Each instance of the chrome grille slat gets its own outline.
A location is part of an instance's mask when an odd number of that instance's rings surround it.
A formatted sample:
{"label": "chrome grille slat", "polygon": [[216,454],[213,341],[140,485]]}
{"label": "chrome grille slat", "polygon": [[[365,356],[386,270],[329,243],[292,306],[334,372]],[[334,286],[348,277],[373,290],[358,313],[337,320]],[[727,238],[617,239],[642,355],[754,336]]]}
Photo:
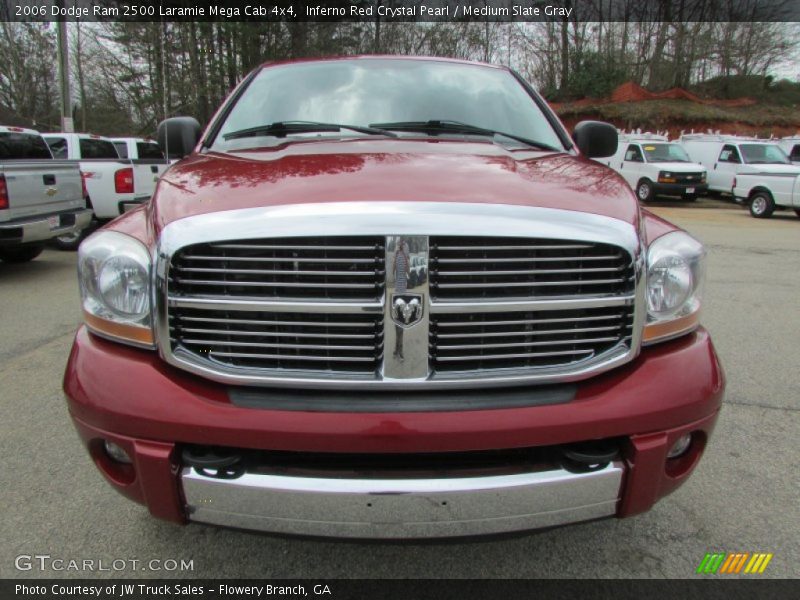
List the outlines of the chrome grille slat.
{"label": "chrome grille slat", "polygon": [[[620,283],[626,281],[626,278],[613,278],[615,279],[591,280],[559,281],[549,282],[509,282],[473,283],[440,283],[436,286],[441,289],[452,289],[456,288],[461,289],[482,288],[492,283],[509,287],[555,287],[566,286],[589,285],[600,285],[614,283]],[[492,273],[487,273],[487,275],[492,275]]]}
{"label": "chrome grille slat", "polygon": [[[523,336],[546,335],[569,333],[585,333],[606,331],[610,331],[621,328],[618,326],[612,326],[604,327],[572,329],[562,329],[550,330],[546,329],[534,331],[521,331],[503,332],[481,333],[481,337],[502,337],[507,336],[512,337]],[[467,337],[471,337],[477,334],[473,332],[460,334],[438,334],[439,339],[449,339]]]}
{"label": "chrome grille slat", "polygon": [[437,259],[440,264],[458,264],[463,263],[467,264],[480,263],[496,263],[500,262],[505,263],[545,262],[551,262],[575,260],[593,261],[606,260],[617,260],[622,258],[622,255],[613,255],[609,256],[600,256],[582,257],[578,256],[572,257],[524,257],[510,257],[506,258],[500,257],[474,258],[447,258]]}
{"label": "chrome grille slat", "polygon": [[594,354],[593,350],[577,350],[573,351],[544,352],[538,353],[518,353],[508,354],[486,355],[482,354],[478,355],[470,355],[450,357],[445,357],[439,358],[439,361],[446,362],[471,361],[487,361],[500,359],[505,360],[520,358],[541,358],[559,356],[590,356]]}
{"label": "chrome grille slat", "polygon": [[192,268],[180,267],[175,270],[180,273],[223,273],[242,274],[265,275],[290,275],[294,276],[309,275],[338,276],[370,276],[374,277],[377,274],[383,274],[383,272],[367,271],[332,271],[324,270],[320,271],[296,270],[292,271],[280,270],[246,269],[203,268]]}
{"label": "chrome grille slat", "polygon": [[543,319],[492,321],[483,321],[478,323],[462,322],[445,322],[439,323],[439,327],[447,328],[448,327],[471,327],[498,325],[516,325],[543,324],[573,322],[582,322],[603,320],[618,319],[618,315],[599,315],[601,316],[578,317]]}
{"label": "chrome grille slat", "polygon": [[371,339],[375,336],[363,334],[344,334],[312,333],[304,332],[300,333],[288,332],[252,331],[233,330],[223,329],[219,330],[192,328],[180,328],[184,333],[202,333],[230,335],[269,337],[284,337],[340,339]]}
{"label": "chrome grille slat", "polygon": [[359,346],[329,345],[297,344],[275,344],[255,342],[223,341],[217,340],[195,339],[189,339],[185,338],[181,341],[186,344],[197,344],[213,346],[247,347],[262,348],[293,349],[320,350],[355,350],[365,352],[371,352],[372,348],[366,348]]}
{"label": "chrome grille slat", "polygon": [[481,275],[531,275],[536,274],[540,275],[553,274],[576,273],[589,273],[618,272],[625,269],[625,266],[617,266],[615,267],[601,268],[567,269],[547,269],[525,270],[499,270],[459,271],[445,271],[439,270],[437,275],[447,277]]}
{"label": "chrome grille slat", "polygon": [[[179,283],[193,285],[213,286],[236,287],[278,287],[301,288],[321,288],[326,289],[331,287],[331,284],[327,283],[295,282],[289,282],[237,281],[225,281],[195,280],[178,277],[173,280]],[[374,289],[374,284],[345,283],[347,284],[336,284],[337,288],[356,289]]]}
{"label": "chrome grille slat", "polygon": [[518,348],[530,346],[551,346],[576,344],[582,344],[613,341],[618,341],[618,337],[611,337],[595,338],[576,340],[542,341],[525,341],[509,343],[491,344],[438,345],[438,350],[463,350],[487,348],[507,348],[516,347]]}
{"label": "chrome grille slat", "polygon": [[494,246],[480,244],[482,245],[451,246],[439,245],[438,248],[443,251],[473,251],[478,250],[482,251],[511,250],[551,250],[556,249],[560,250],[569,249],[588,249],[594,246],[591,244],[569,244],[547,245],[498,245]]}
{"label": "chrome grille slat", "polygon": [[[327,362],[331,361],[330,357],[305,355],[291,356],[275,354],[249,353],[212,351],[208,353],[213,356],[236,358],[243,358],[265,360],[284,360],[289,358],[295,361],[306,361]],[[340,356],[336,358],[336,362],[364,363],[371,363],[375,361],[372,357],[364,357]]]}
{"label": "chrome grille slat", "polygon": [[250,319],[231,319],[200,317],[184,317],[174,317],[174,319],[184,322],[215,323],[234,324],[257,325],[269,326],[272,325],[286,325],[310,327],[373,327],[372,323],[347,322],[333,323],[306,321],[262,321]]}
{"label": "chrome grille slat", "polygon": [[337,263],[360,264],[371,264],[375,262],[373,259],[365,258],[341,258],[289,257],[232,257],[210,256],[196,255],[183,257],[186,260],[199,260],[216,261],[239,262],[265,262],[288,263]]}

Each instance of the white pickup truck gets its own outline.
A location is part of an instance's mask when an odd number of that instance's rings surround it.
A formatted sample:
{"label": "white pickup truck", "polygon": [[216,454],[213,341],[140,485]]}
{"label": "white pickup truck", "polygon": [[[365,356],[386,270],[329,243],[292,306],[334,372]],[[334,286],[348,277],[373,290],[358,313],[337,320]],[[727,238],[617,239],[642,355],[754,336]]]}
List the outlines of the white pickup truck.
{"label": "white pickup truck", "polygon": [[47,145],[39,133],[31,129],[0,126],[0,260],[7,262],[25,262],[33,259],[41,253],[47,240],[85,228],[91,220],[91,210],[87,209],[80,171],[74,163],[54,160]]}
{"label": "white pickup truck", "polygon": [[60,248],[69,250],[76,249],[82,239],[98,225],[117,217],[128,209],[148,200],[153,190],[141,192],[136,189],[133,164],[130,159],[121,159],[112,141],[105,137],[83,133],[45,133],[43,135],[56,159],[65,159],[77,161],[87,189],[89,206],[93,209],[96,222],[89,228],[81,233],[68,236],[59,236],[56,241]]}
{"label": "white pickup truck", "polygon": [[156,141],[150,139],[130,137],[111,139],[120,157],[132,161],[134,172],[134,186],[138,197],[149,199],[155,190],[157,181],[168,167],[170,163],[166,160],[160,147]]}

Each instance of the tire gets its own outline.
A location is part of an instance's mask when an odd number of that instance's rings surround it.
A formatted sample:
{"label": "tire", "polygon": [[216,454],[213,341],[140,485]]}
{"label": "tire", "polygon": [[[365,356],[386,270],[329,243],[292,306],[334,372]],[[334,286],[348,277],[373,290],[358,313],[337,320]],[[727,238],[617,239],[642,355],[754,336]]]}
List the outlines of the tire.
{"label": "tire", "polygon": [[0,260],[9,263],[21,263],[28,262],[36,258],[44,251],[44,244],[38,244],[9,248],[0,248]]}
{"label": "tire", "polygon": [[654,190],[653,185],[651,181],[647,179],[641,179],[637,185],[636,192],[637,197],[640,202],[646,202],[651,201],[654,197]]}
{"label": "tire", "polygon": [[799,217],[800,217],[800,209],[794,209],[795,214]]}
{"label": "tire", "polygon": [[771,196],[768,192],[760,191],[752,195],[749,199],[750,215],[756,218],[767,218],[771,217],[775,209],[775,205]]}

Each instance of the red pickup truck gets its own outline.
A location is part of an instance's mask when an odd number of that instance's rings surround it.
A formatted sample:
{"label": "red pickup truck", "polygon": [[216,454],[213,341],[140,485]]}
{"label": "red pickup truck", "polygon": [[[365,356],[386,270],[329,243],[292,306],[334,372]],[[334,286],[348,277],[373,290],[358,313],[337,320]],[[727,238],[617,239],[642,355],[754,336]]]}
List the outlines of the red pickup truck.
{"label": "red pickup truck", "polygon": [[687,480],[705,450],[724,395],[724,375],[708,333],[699,325],[705,250],[693,237],[642,209],[623,178],[590,158],[614,154],[618,132],[607,123],[581,122],[570,135],[541,97],[517,73],[502,67],[443,59],[359,57],[268,64],[243,79],[202,134],[193,118],[168,119],[158,128],[161,145],[185,158],[165,172],[150,203],[120,217],[84,241],[78,255],[84,322],[75,339],[63,381],[71,416],[97,467],[112,486],[162,519],[287,533],[345,537],[410,538],[488,534],[641,513]]}

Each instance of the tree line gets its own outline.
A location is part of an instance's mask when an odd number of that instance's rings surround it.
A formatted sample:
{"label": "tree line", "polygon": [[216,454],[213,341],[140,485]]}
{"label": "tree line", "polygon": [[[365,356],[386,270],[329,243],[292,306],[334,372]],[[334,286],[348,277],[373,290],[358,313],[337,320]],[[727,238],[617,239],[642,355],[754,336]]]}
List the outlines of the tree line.
{"label": "tree line", "polygon": [[[353,22],[157,22],[69,23],[70,59],[75,130],[112,135],[151,135],[164,116],[192,115],[205,124],[227,94],[246,73],[264,62],[302,57],[363,54],[435,55],[491,62],[514,67],[549,99],[561,101],[587,97],[604,97],[618,84],[630,80],[655,91],[675,86],[688,87],[714,79],[766,75],[796,52],[800,36],[796,23],[662,21],[637,22],[564,21],[527,23],[481,22],[409,23],[373,21]],[[59,127],[59,110],[56,27],[53,23],[0,22],[0,122],[51,130]],[[730,94],[748,92],[734,88]]]}

